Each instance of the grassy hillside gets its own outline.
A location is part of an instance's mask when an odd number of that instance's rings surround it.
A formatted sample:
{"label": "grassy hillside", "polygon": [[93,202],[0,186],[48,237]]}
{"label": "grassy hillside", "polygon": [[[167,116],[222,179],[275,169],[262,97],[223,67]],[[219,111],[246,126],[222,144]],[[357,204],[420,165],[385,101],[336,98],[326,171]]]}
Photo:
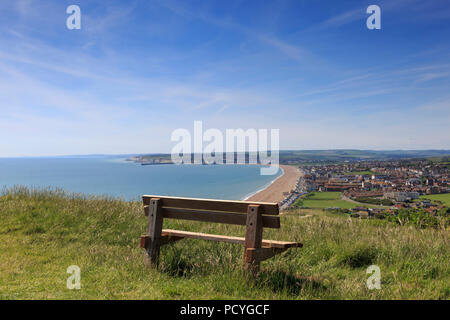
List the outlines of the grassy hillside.
{"label": "grassy hillside", "polygon": [[384,151],[366,150],[342,149],[332,149],[330,150],[284,150],[280,151],[280,164],[290,160],[309,161],[330,161],[377,160],[397,159],[416,158],[423,158],[432,157],[441,158],[450,154],[450,150],[388,150]]}
{"label": "grassy hillside", "polygon": [[344,200],[340,200],[340,192],[321,192],[323,193],[317,192],[319,193],[313,193],[307,197],[303,202],[303,207],[310,208],[327,208],[331,207],[332,208],[336,207],[348,209],[357,206],[357,204]]}
{"label": "grassy hillside", "polygon": [[380,206],[368,204],[359,204],[355,202],[348,201],[340,199],[341,193],[339,192],[313,192],[302,197],[297,200],[296,206],[305,208],[318,209],[335,208],[350,209],[359,206],[363,206],[371,208],[375,208]]}
{"label": "grassy hillside", "polygon": [[374,175],[375,173],[371,171],[367,171],[368,170],[364,171],[355,171],[343,173],[346,175]]}
{"label": "grassy hillside", "polygon": [[[160,269],[156,271],[145,267],[145,252],[137,246],[139,237],[144,231],[146,223],[141,204],[124,202],[112,199],[93,198],[89,199],[53,191],[30,191],[22,188],[4,193],[0,198],[0,299],[7,299],[198,299],[260,299],[450,299],[449,253],[449,231],[440,229],[417,229],[413,227],[399,226],[379,220],[363,220],[321,215],[302,217],[307,211],[295,211],[282,216],[282,229],[265,231],[264,238],[303,241],[304,249],[291,249],[285,253],[262,263],[262,273],[255,279],[246,279],[241,271],[243,246],[195,240],[183,240],[162,248]],[[243,235],[245,228],[225,225],[166,220],[165,227],[220,234]],[[382,290],[367,290],[366,285],[366,267],[373,263],[381,268]],[[81,267],[81,290],[66,290],[67,268],[70,264]]]}
{"label": "grassy hillside", "polygon": [[[441,161],[450,155],[450,150],[395,150],[385,151],[365,150],[343,149],[329,150],[280,150],[279,155],[280,164],[287,164],[291,162],[300,163],[304,164],[310,162],[326,162],[366,160],[377,160],[427,158],[433,157],[434,161]],[[136,156],[139,161],[144,162],[163,159],[168,161],[172,158],[170,154],[149,154]]]}
{"label": "grassy hillside", "polygon": [[450,206],[450,193],[446,193],[442,194],[424,195],[419,198],[424,199],[425,199],[441,201],[444,205],[449,206]]}

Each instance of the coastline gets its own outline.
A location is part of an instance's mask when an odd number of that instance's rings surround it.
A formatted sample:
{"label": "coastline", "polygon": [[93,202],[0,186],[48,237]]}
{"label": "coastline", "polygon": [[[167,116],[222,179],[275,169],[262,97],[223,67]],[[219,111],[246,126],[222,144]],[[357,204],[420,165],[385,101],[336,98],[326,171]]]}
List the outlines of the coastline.
{"label": "coastline", "polygon": [[275,181],[282,177],[285,173],[284,168],[283,170],[282,166],[279,166],[279,168],[282,172],[281,175],[278,176],[263,187],[259,189],[258,190],[251,193],[241,200],[243,201],[247,201],[258,194],[259,193],[265,190],[271,186]]}
{"label": "coastline", "polygon": [[295,188],[296,184],[302,173],[297,167],[286,165],[280,165],[280,167],[283,171],[283,174],[278,177],[271,182],[268,186],[245,199],[247,201],[270,202],[274,202],[279,203],[287,197],[282,193],[289,192]]}

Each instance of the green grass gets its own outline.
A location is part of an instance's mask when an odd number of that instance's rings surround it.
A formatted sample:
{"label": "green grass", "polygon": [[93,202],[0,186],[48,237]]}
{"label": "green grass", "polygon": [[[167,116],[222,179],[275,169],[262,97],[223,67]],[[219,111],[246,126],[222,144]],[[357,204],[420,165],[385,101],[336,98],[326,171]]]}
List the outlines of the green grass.
{"label": "green grass", "polygon": [[352,171],[354,172],[349,172],[343,173],[346,175],[371,175],[375,174],[374,172],[370,171]]}
{"label": "green grass", "polygon": [[340,192],[314,192],[312,193],[311,194],[311,199],[314,200],[339,200],[340,198]]}
{"label": "green grass", "polygon": [[444,205],[449,206],[450,206],[450,193],[445,193],[443,194],[424,195],[419,197],[422,199],[427,199],[436,201],[441,201]]}
{"label": "green grass", "polygon": [[371,208],[375,208],[380,206],[375,205],[365,204],[360,204],[344,200],[340,200],[341,192],[313,192],[303,199],[301,198],[297,201],[301,201],[301,207],[308,208],[315,208],[319,209],[334,208],[350,209],[359,206],[363,206]]}
{"label": "green grass", "polygon": [[348,201],[342,200],[305,200],[302,205],[306,208],[320,208],[324,209],[329,208],[335,208],[350,209],[360,205]]}
{"label": "green grass", "polygon": [[[102,198],[86,198],[57,192],[17,189],[0,196],[0,299],[450,299],[449,253],[449,231],[441,229],[419,229],[396,225],[380,220],[362,220],[324,214],[315,214],[316,210],[295,210],[281,217],[281,230],[264,230],[264,238],[279,240],[303,241],[304,249],[292,249],[262,263],[261,272],[255,279],[245,277],[241,270],[243,246],[197,240],[184,240],[162,247],[159,271],[146,267],[146,253],[138,246],[139,236],[145,231],[146,223],[141,204]],[[216,224],[166,220],[163,227],[186,230],[231,235],[244,235],[244,227]],[[373,263],[381,268],[381,290],[368,290],[366,268]],[[81,269],[81,290],[68,290],[65,285],[69,275],[66,271],[69,265],[78,265]],[[302,217],[305,213],[313,216]]]}
{"label": "green grass", "polygon": [[322,208],[320,209],[337,207],[339,208],[350,209],[359,205],[345,200],[340,200],[340,192],[315,192],[310,195],[307,199],[303,200],[303,207],[310,208]]}

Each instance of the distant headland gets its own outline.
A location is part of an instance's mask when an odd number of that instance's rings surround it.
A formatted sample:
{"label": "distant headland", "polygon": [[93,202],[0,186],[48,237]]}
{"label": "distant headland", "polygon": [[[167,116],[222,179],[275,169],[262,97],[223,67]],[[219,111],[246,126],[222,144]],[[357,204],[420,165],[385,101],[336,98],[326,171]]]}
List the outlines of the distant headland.
{"label": "distant headland", "polygon": [[[407,159],[441,157],[450,157],[450,150],[368,150],[346,149],[332,149],[328,150],[283,150],[279,151],[279,164],[306,164],[311,163],[315,164],[320,163],[351,161],[363,161]],[[158,153],[156,154],[145,154],[130,156],[126,160],[146,165],[161,164],[172,164],[171,155],[167,153]],[[247,151],[244,158],[246,163],[248,163],[249,156]],[[237,164],[238,155],[234,152],[234,156]],[[224,161],[227,155],[224,152]],[[192,158],[195,156],[192,153]]]}

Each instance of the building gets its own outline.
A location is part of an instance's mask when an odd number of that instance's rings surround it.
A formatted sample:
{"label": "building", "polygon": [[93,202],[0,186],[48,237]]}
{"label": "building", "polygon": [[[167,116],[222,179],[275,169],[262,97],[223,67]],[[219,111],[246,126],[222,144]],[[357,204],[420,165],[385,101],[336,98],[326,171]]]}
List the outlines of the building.
{"label": "building", "polygon": [[405,201],[417,199],[419,198],[419,193],[417,192],[388,192],[384,193],[384,198],[386,198],[393,199],[399,202],[403,202]]}

